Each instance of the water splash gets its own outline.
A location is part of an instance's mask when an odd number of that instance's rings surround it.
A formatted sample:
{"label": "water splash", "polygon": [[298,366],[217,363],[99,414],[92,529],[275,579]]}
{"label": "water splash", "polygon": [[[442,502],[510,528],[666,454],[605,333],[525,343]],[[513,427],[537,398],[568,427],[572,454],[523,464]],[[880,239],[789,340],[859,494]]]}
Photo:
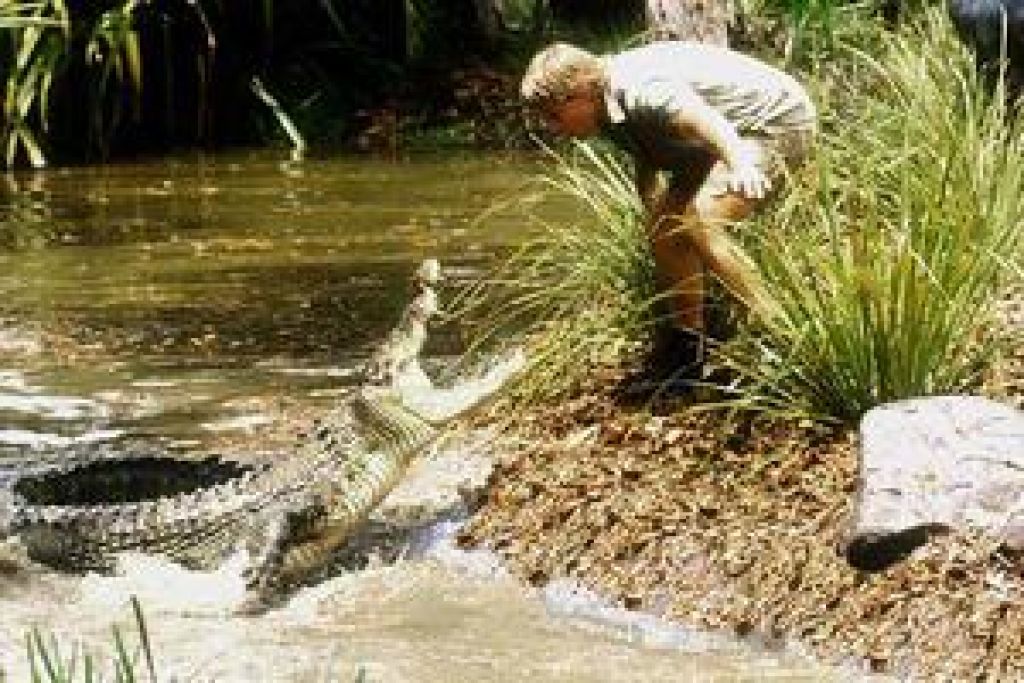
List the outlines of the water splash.
{"label": "water splash", "polygon": [[242,572],[249,562],[248,554],[243,549],[231,556],[218,569],[211,571],[189,570],[163,557],[136,553],[122,553],[117,556],[115,575],[88,574],[81,579],[80,588],[83,603],[105,613],[119,608],[134,594],[148,610],[160,613],[173,613],[186,616],[226,616],[235,612],[245,599],[246,591]]}

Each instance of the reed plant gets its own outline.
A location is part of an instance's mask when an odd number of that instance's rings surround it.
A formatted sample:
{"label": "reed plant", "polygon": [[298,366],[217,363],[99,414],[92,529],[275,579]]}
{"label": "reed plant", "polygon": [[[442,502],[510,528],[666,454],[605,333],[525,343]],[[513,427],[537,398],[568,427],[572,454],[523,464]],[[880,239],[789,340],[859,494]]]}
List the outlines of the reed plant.
{"label": "reed plant", "polygon": [[528,341],[528,368],[510,390],[521,401],[541,400],[564,394],[590,375],[596,366],[615,364],[642,344],[658,319],[653,259],[644,231],[642,206],[634,188],[629,165],[608,148],[576,140],[565,154],[547,150],[552,162],[534,183],[543,193],[569,199],[578,219],[563,223],[541,222],[538,232],[497,269],[465,292],[455,307],[459,318],[478,323],[471,351],[513,334]]}
{"label": "reed plant", "polygon": [[[26,636],[27,653],[31,683],[100,683],[107,680],[117,683],[133,683],[144,680],[154,682],[157,678],[147,626],[139,601],[133,596],[130,601],[139,643],[131,651],[122,631],[117,625],[112,627],[114,654],[109,664],[110,673],[108,677],[98,665],[94,657],[76,644],[63,651],[55,636],[44,637],[38,628],[33,628]],[[0,668],[0,681],[6,680],[4,673]]]}
{"label": "reed plant", "polygon": [[133,24],[132,16],[140,0],[125,0],[92,7],[90,15],[74,17],[65,0],[0,0],[0,78],[4,83],[4,89],[0,141],[4,149],[3,162],[10,168],[24,156],[33,168],[47,165],[45,140],[50,128],[50,104],[55,86],[72,71],[75,64],[84,60],[90,81],[88,115],[93,134],[99,140],[104,140],[121,114],[120,101],[122,88],[132,93],[135,109],[142,86],[141,50],[139,35]]}
{"label": "reed plant", "polygon": [[877,56],[850,50],[850,70],[826,87],[844,93],[845,105],[823,112],[823,132],[816,158],[793,179],[778,209],[743,228],[747,240],[783,313],[777,320],[751,327],[717,352],[716,360],[734,375],[733,396],[739,406],[852,421],[876,404],[906,397],[950,393],[979,386],[991,364],[999,339],[992,315],[1002,289],[1017,273],[1024,208],[1024,131],[1008,105],[1001,85],[993,93],[977,74],[973,60],[957,40],[945,15],[936,9],[914,24],[882,38]]}
{"label": "reed plant", "polygon": [[46,126],[50,90],[54,79],[66,56],[69,32],[69,16],[62,0],[41,0],[37,2],[21,0],[4,0],[0,5],[0,74],[4,86],[0,139],[6,165],[11,166],[23,151],[32,167],[45,166],[46,158],[40,138]]}

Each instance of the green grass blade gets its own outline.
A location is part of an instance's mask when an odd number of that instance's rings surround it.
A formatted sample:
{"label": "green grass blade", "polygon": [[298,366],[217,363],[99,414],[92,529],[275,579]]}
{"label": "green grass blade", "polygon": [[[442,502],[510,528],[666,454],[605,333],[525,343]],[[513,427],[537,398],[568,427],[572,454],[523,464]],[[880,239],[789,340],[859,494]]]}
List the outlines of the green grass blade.
{"label": "green grass blade", "polygon": [[139,633],[141,645],[151,683],[155,683],[157,679],[154,662],[152,654],[151,644],[142,609],[137,597],[133,595],[130,600]]}

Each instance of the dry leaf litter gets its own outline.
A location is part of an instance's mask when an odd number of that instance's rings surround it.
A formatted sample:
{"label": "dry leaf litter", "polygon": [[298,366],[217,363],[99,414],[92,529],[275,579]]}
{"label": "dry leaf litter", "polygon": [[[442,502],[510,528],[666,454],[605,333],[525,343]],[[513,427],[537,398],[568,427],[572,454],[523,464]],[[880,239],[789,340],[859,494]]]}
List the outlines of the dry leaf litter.
{"label": "dry leaf litter", "polygon": [[887,570],[871,574],[850,568],[843,555],[844,535],[856,487],[857,454],[854,431],[794,421],[759,423],[715,413],[689,411],[667,403],[641,410],[622,408],[595,378],[594,386],[560,405],[539,407],[517,423],[519,449],[505,455],[494,472],[486,501],[460,534],[462,545],[492,547],[522,577],[535,585],[568,576],[626,607],[647,610],[689,624],[789,643],[829,661],[901,676],[933,679],[1024,680],[1024,563],[1001,555],[988,539],[963,535],[942,536]]}

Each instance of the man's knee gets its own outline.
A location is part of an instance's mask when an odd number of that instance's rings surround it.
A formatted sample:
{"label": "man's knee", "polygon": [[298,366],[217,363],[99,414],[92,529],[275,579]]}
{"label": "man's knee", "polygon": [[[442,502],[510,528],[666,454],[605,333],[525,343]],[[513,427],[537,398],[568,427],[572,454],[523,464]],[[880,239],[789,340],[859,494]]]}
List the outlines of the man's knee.
{"label": "man's knee", "polygon": [[764,200],[748,197],[740,193],[729,191],[725,192],[717,191],[701,191],[694,199],[693,204],[695,216],[701,225],[710,228],[720,228],[726,224],[740,220],[750,215]]}

